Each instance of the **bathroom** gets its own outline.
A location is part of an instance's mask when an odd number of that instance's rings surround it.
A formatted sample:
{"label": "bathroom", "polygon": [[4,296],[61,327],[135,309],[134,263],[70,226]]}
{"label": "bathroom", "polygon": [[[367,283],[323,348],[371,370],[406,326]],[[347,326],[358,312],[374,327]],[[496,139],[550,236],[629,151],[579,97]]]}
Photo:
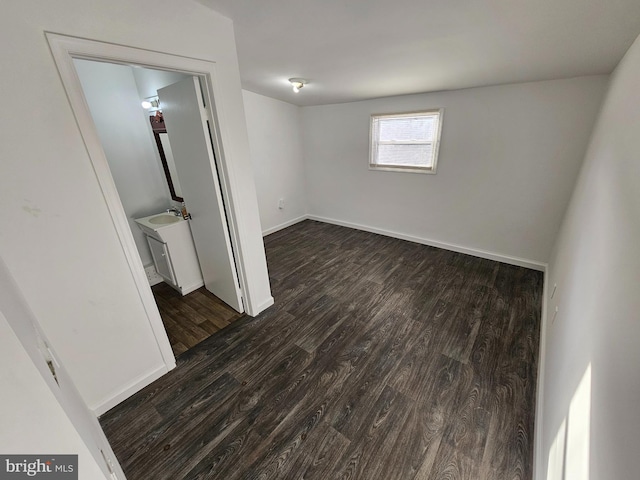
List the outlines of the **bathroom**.
{"label": "bathroom", "polygon": [[[176,215],[176,220],[181,220],[184,205],[175,167],[164,168],[159,148],[163,145],[164,155],[171,162],[171,149],[167,142],[167,137],[158,126],[157,118],[161,118],[156,107],[158,90],[189,78],[186,74],[111,63],[75,59],[74,64],[90,110],[134,241],[175,354],[179,354],[239,317],[243,306],[234,303],[233,295],[228,301],[235,309],[221,301],[205,288],[195,247],[186,238],[193,227],[190,221],[164,227],[162,230],[175,237],[177,229],[187,229],[181,235],[181,254],[171,256],[174,270],[188,270],[187,288],[183,289],[178,285],[171,285],[172,274],[163,274],[168,281],[164,282],[154,265],[166,258],[161,250],[164,241],[162,237],[154,238],[154,231],[148,231],[136,221],[171,210],[167,215]],[[184,260],[177,262],[178,257],[196,265],[186,268]],[[142,101],[150,101],[153,105],[149,108],[142,107]],[[203,309],[213,321],[204,320],[202,314]],[[171,171],[172,187],[166,170]],[[225,281],[237,283],[236,278]],[[234,259],[230,251],[226,256]],[[155,262],[152,250],[156,252]]]}

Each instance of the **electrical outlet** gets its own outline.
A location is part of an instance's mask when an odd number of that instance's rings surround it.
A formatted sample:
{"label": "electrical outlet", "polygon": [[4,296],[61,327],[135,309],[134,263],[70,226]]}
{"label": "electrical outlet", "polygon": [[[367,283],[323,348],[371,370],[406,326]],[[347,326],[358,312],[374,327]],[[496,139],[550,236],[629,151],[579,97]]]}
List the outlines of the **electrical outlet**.
{"label": "electrical outlet", "polygon": [[282,198],[280,198],[278,202],[278,209],[284,209],[285,205],[285,200]]}

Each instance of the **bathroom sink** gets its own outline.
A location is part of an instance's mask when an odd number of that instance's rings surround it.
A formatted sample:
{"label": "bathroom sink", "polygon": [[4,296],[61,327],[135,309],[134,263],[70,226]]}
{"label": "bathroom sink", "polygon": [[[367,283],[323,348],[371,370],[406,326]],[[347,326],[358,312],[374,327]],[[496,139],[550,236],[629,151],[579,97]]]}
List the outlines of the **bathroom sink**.
{"label": "bathroom sink", "polygon": [[135,219],[135,221],[143,232],[159,240],[164,241],[165,231],[187,227],[185,228],[189,229],[188,222],[184,220],[181,216],[177,216],[170,213],[163,212],[143,218]]}
{"label": "bathroom sink", "polygon": [[149,223],[158,225],[169,224],[175,223],[181,220],[181,218],[175,215],[164,214],[160,214],[152,217],[148,219]]}

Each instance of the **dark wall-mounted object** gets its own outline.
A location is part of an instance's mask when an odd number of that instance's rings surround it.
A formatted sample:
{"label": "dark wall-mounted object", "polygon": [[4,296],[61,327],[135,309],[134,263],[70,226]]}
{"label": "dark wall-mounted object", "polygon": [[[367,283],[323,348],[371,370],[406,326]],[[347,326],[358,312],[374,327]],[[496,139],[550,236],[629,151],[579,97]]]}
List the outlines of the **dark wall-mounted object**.
{"label": "dark wall-mounted object", "polygon": [[[172,177],[172,170],[169,165],[167,157],[164,149],[161,135],[165,135],[165,141],[167,141],[168,137],[163,117],[161,112],[157,110],[156,114],[149,117],[153,132],[165,175],[172,199],[178,202],[182,202],[185,200],[176,191],[176,185],[180,185],[176,177],[175,181]],[[175,175],[175,168],[173,168],[174,171],[173,175]],[[173,163],[173,159],[169,160]]]}

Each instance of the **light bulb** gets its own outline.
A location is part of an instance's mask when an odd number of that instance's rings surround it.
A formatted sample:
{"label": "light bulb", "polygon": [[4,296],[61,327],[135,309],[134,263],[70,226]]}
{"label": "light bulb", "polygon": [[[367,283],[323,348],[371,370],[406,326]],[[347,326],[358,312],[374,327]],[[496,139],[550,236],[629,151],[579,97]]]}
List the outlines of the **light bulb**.
{"label": "light bulb", "polygon": [[294,92],[297,93],[300,91],[307,82],[307,80],[300,78],[290,78],[289,81],[292,87]]}
{"label": "light bulb", "polygon": [[153,108],[158,109],[159,107],[159,99],[156,97],[149,97],[147,98],[141,102],[142,107],[145,109],[149,109]]}

